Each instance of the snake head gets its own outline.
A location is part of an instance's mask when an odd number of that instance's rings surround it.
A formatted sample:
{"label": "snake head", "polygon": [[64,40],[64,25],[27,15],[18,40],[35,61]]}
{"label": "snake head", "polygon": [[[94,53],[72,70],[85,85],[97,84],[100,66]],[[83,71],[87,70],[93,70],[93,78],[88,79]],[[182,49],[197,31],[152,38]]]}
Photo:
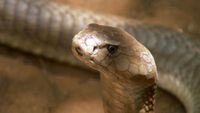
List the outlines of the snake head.
{"label": "snake head", "polygon": [[154,59],[148,49],[147,49],[134,38],[122,29],[106,26],[94,24],[91,24],[77,34],[73,39],[72,46],[72,50],[75,56],[80,60],[92,68],[101,72],[102,73],[117,73],[121,75],[127,76],[140,75],[144,75],[148,78],[156,77],[157,79],[157,72],[155,63]]}

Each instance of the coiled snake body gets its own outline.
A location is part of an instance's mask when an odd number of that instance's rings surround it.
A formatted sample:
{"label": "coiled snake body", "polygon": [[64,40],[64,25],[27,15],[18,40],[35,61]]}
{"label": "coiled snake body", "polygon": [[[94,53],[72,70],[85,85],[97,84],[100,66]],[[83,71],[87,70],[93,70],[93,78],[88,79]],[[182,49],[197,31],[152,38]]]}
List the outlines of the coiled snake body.
{"label": "coiled snake body", "polygon": [[74,35],[89,23],[95,23],[117,27],[121,28],[127,31],[148,48],[149,48],[155,58],[158,68],[158,72],[160,76],[158,83],[159,86],[167,90],[181,100],[185,107],[188,113],[200,113],[200,90],[199,86],[200,80],[200,58],[199,41],[184,34],[170,29],[133,20],[107,15],[100,15],[87,11],[83,11],[66,6],[61,6],[53,2],[45,0],[0,0],[0,43],[5,45],[38,55],[75,65],[84,66],[76,60],[71,53],[71,40]]}

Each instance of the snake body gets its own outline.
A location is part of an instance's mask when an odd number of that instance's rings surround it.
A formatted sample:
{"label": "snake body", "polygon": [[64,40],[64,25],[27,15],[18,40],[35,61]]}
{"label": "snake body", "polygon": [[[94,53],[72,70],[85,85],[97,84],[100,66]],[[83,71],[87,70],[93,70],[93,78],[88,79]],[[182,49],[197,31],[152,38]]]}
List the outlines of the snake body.
{"label": "snake body", "polygon": [[150,50],[155,58],[158,67],[158,71],[160,78],[158,82],[159,86],[167,90],[181,100],[185,107],[188,113],[200,113],[200,90],[199,86],[200,80],[200,43],[198,40],[178,31],[156,25],[153,25],[134,20],[127,19],[110,15],[95,14],[95,13],[88,11],[83,11],[72,7],[59,5],[51,1],[45,0],[0,0],[0,43],[20,50],[64,62],[74,65],[84,66],[74,58],[71,53],[71,40],[73,35],[77,33],[89,23],[95,23],[117,27],[124,29],[132,35]]}

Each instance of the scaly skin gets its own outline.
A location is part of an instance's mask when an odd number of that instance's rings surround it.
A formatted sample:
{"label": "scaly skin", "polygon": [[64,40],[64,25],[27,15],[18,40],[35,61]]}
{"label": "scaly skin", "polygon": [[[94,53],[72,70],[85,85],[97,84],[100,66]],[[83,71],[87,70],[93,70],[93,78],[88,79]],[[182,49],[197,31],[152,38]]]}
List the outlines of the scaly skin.
{"label": "scaly skin", "polygon": [[75,57],[89,66],[94,69],[101,73],[101,80],[102,88],[103,104],[105,113],[155,113],[155,93],[156,85],[158,77],[156,65],[153,57],[147,48],[141,44],[132,36],[123,30],[114,27],[98,25],[99,24],[89,24],[86,28],[81,31],[73,38],[72,45],[72,50]]}
{"label": "scaly skin", "polygon": [[75,65],[83,66],[77,61],[73,57],[70,50],[72,36],[89,23],[95,22],[95,23],[113,26],[122,28],[131,34],[147,47],[151,51],[155,58],[160,75],[159,86],[167,90],[179,98],[184,105],[188,113],[200,113],[200,90],[199,86],[200,80],[200,49],[199,51],[200,42],[199,41],[184,34],[170,29],[133,20],[126,19],[109,15],[100,15],[87,11],[83,11],[67,6],[61,6],[53,2],[42,0],[0,0],[0,43],[5,45],[38,55]]}

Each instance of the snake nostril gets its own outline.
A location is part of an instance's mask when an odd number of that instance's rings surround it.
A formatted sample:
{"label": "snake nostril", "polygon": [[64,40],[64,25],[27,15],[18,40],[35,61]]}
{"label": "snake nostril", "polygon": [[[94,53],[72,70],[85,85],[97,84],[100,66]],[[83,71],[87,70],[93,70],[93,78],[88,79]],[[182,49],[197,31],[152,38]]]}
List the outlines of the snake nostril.
{"label": "snake nostril", "polygon": [[78,55],[83,56],[82,51],[83,50],[79,47],[76,47],[75,49],[78,54]]}

